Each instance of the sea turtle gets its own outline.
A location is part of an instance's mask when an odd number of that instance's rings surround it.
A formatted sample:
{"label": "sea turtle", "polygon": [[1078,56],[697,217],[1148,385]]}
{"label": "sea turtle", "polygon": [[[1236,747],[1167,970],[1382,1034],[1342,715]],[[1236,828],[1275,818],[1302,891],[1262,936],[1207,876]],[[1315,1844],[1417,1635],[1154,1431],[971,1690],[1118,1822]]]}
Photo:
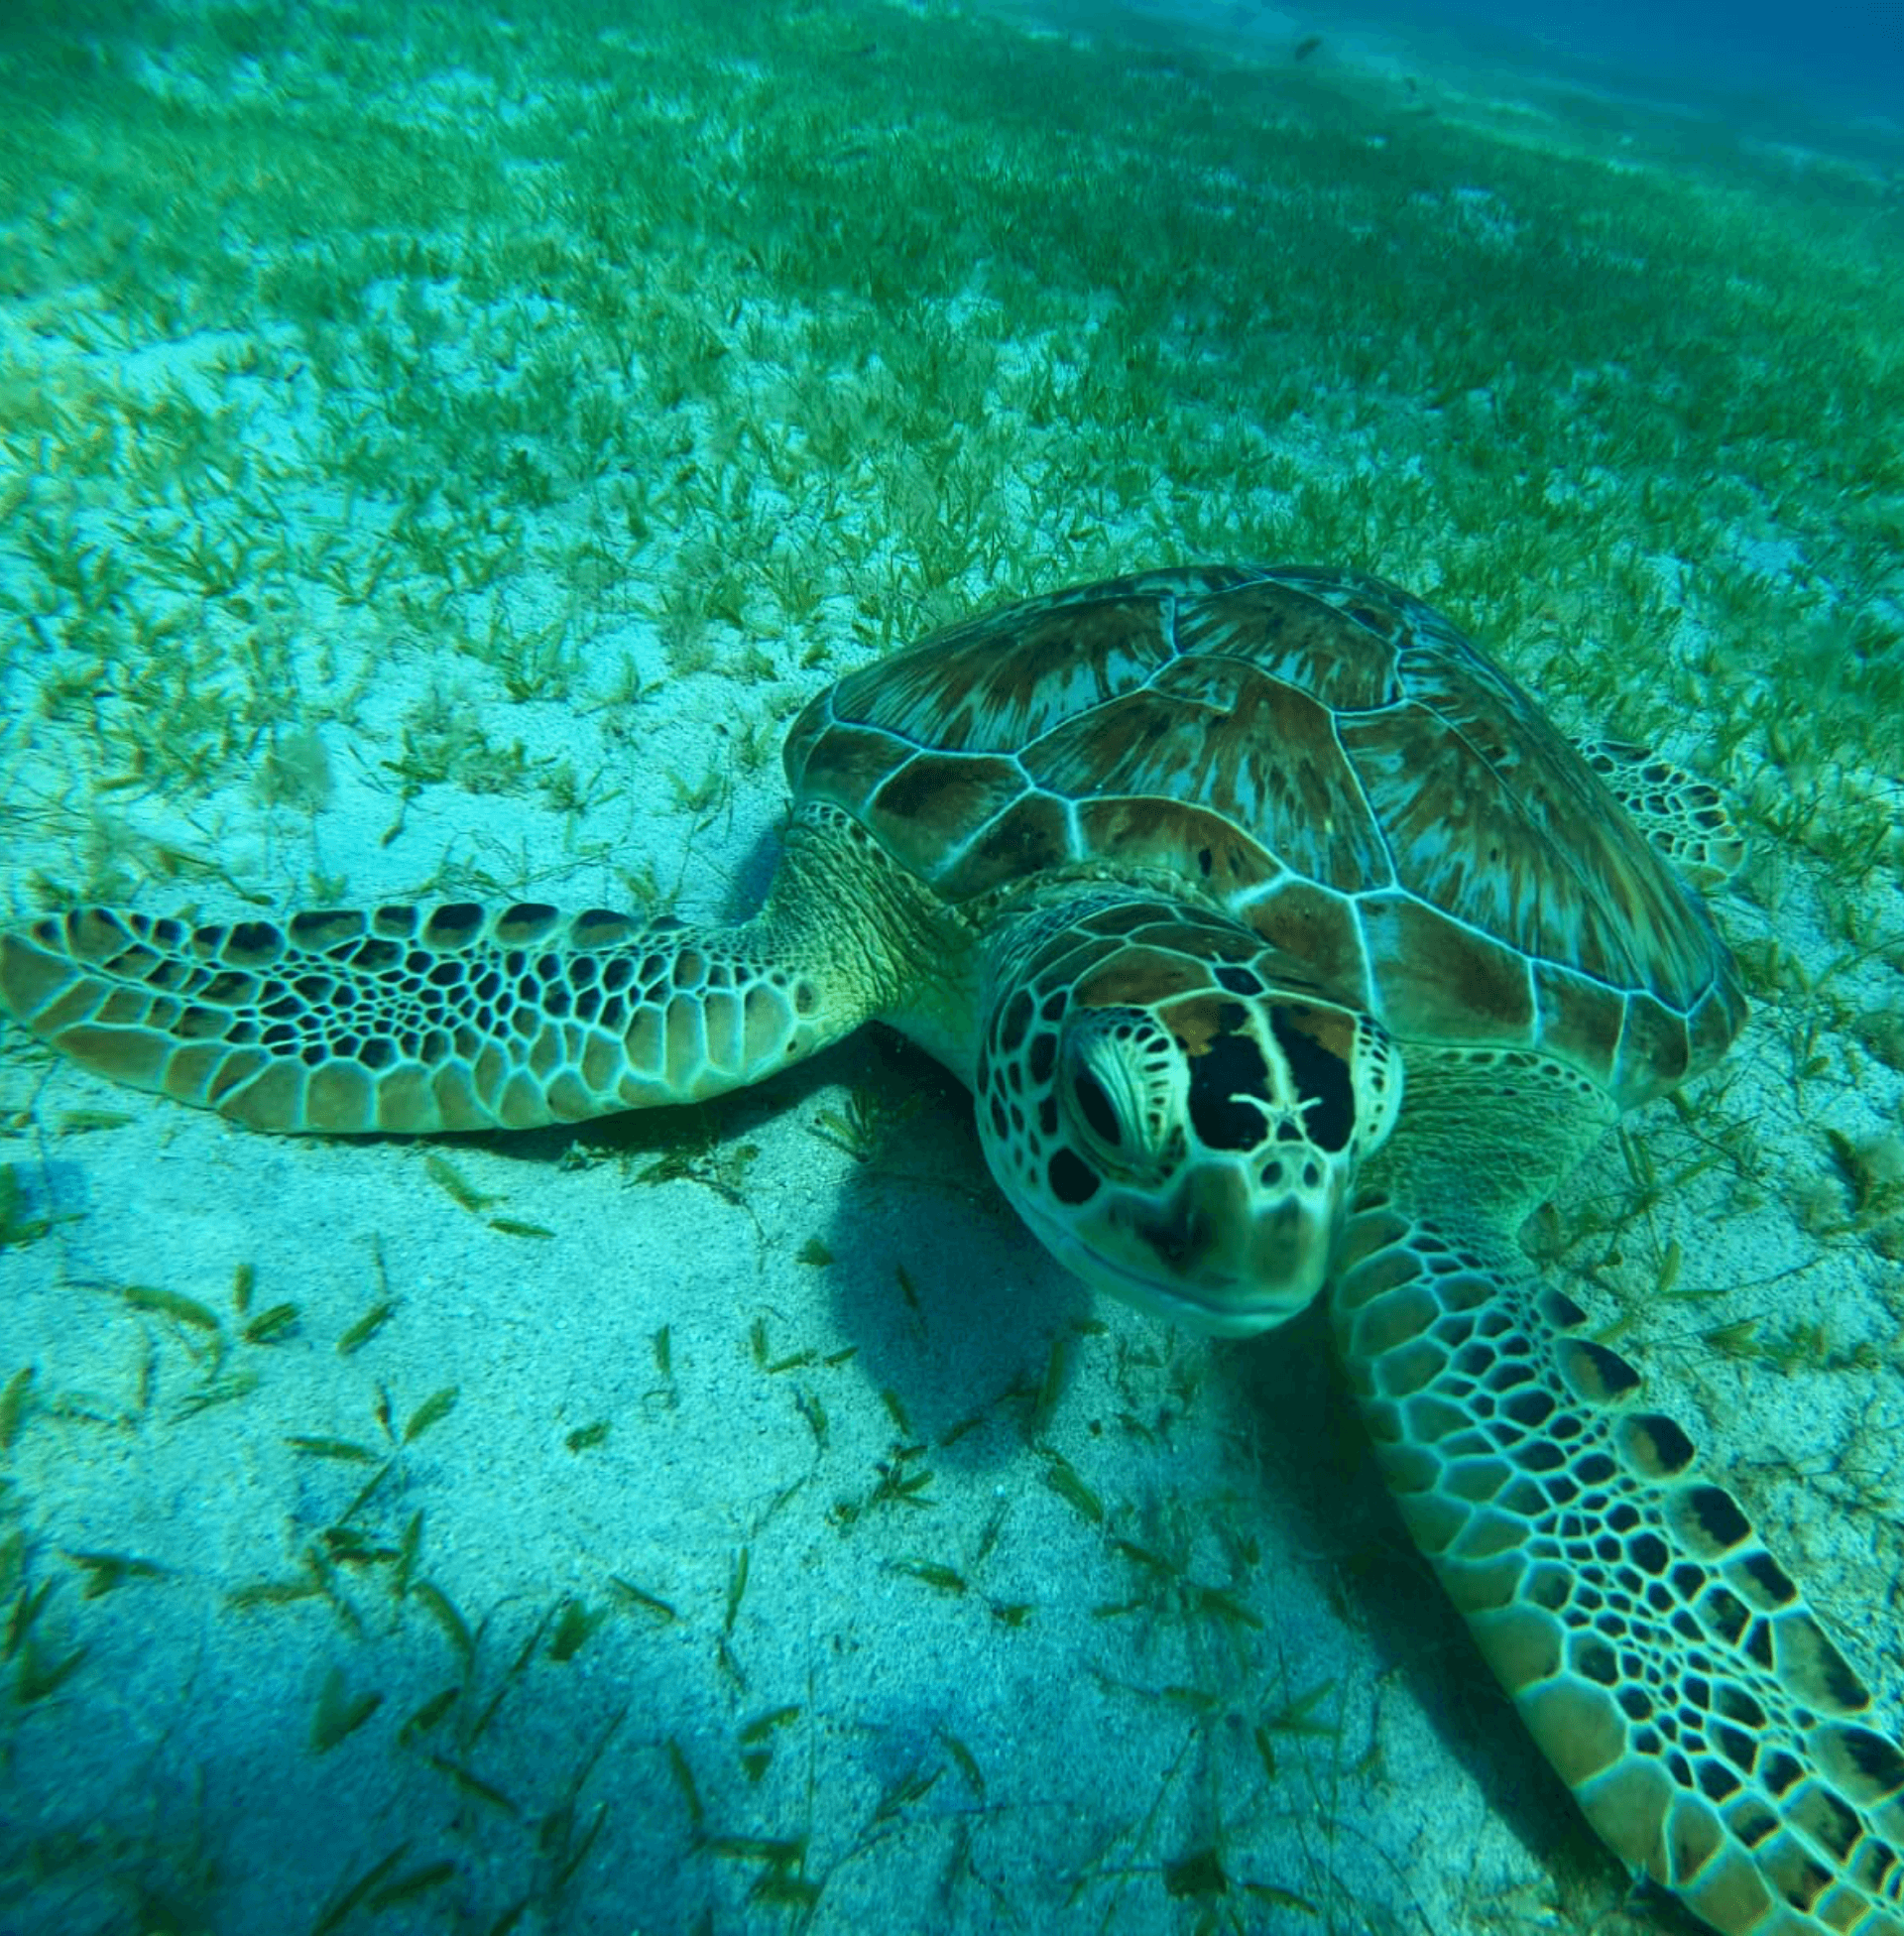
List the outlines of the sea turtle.
{"label": "sea turtle", "polygon": [[1054,1256],[1092,1283],[1185,1322],[1232,1335],[1274,1327],[1329,1287],[1335,1337],[1401,1512],[1538,1742],[1608,1845],[1728,1936],[1904,1936],[1904,1753],[1865,1722],[1868,1695],[1727,1494],[1697,1475],[1686,1433],[1636,1400],[1637,1373],[1598,1342],[1516,1244],[1520,1223],[1617,1116],[1715,1063],[1745,1015],[1732,958],[1671,863],[1720,876],[1737,856],[1712,791],[1630,746],[1573,747],[1450,622],[1398,587],[1349,569],[1213,566],[1149,571],[1000,609],[839,680],[799,716],[784,753],[796,806],[773,892],[757,918],[727,929],[536,905],[396,907],[205,925],[97,908],[45,915],[0,934],[0,1003],[31,1031],[93,1069],[267,1130],[336,1134],[514,1128],[700,1098],[765,1078],[875,1017],[897,1026],[967,1080],[997,1181]]}

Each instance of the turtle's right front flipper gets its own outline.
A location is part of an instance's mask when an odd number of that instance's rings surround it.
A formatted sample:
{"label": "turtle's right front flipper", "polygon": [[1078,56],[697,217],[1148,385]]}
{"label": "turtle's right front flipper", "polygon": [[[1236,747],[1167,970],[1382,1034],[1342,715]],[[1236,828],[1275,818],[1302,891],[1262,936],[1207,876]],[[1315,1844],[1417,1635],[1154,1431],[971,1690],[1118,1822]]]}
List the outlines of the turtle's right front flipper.
{"label": "turtle's right front flipper", "polygon": [[1611,1352],[1581,1335],[1583,1313],[1541,1284],[1507,1240],[1441,1228],[1372,1190],[1355,1206],[1333,1300],[1336,1335],[1383,1469],[1409,1526],[1533,1734],[1606,1844],[1728,1936],[1904,1936],[1904,1751],[1870,1724],[1867,1693],[1729,1495],[1700,1476],[1681,1428],[1633,1403],[1639,1376]]}
{"label": "turtle's right front flipper", "polygon": [[452,904],[200,925],[94,908],[50,915],[0,931],[0,1009],[58,1050],[99,1074],[271,1131],[324,1134],[521,1128],[707,1097],[755,1081],[843,1033],[863,1018],[865,1003],[829,995],[824,964],[799,961],[768,920],[717,930],[597,911],[565,914],[538,903],[497,908]]}

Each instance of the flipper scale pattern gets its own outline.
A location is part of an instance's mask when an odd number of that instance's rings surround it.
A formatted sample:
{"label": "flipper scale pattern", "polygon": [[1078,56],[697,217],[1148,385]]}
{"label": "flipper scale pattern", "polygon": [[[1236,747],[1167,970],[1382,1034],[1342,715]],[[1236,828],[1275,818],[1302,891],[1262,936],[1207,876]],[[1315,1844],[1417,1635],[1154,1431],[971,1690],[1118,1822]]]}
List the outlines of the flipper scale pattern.
{"label": "flipper scale pattern", "polygon": [[534,1127],[650,1105],[690,1101],[755,1080],[821,1040],[815,990],[799,973],[751,958],[734,929],[715,933],[599,910],[568,914],[539,903],[493,908],[454,903],[199,925],[117,910],[84,908],[0,931],[0,1006],[37,1036],[96,1073],[271,1131],[327,1135]]}
{"label": "flipper scale pattern", "polygon": [[1700,1477],[1686,1433],[1639,1403],[1639,1376],[1615,1354],[1579,1334],[1584,1314],[1492,1242],[1442,1231],[1375,1192],[1357,1203],[1334,1294],[1335,1335],[1401,1512],[1534,1735],[1601,1836],[1631,1866],[1674,1891],[1725,1936],[1904,1936],[1904,1751],[1864,1722],[1868,1693],[1727,1493]]}

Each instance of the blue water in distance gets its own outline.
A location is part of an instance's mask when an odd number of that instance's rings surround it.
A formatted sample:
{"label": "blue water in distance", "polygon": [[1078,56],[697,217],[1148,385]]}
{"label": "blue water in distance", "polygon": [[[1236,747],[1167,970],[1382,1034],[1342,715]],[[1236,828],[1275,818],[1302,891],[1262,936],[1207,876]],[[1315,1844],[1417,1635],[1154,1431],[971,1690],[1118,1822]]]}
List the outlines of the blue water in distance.
{"label": "blue water in distance", "polygon": [[[1358,11],[1367,19],[1412,20],[1448,28],[1479,27],[1541,41],[1572,57],[1610,63],[1666,84],[1679,77],[1702,86],[1728,86],[1788,98],[1794,106],[1824,107],[1833,96],[1846,109],[1904,120],[1904,0],[1822,0],[1802,7],[1783,0],[1551,0],[1530,7],[1502,0],[1393,0],[1387,8]],[[1327,33],[1325,10],[1320,10],[1313,31]]]}

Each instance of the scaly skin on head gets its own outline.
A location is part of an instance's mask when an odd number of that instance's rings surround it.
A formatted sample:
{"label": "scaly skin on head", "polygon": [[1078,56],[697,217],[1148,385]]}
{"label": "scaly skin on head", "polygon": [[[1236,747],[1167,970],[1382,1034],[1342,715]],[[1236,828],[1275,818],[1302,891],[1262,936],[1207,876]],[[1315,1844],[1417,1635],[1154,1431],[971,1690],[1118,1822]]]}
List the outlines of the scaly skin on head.
{"label": "scaly skin on head", "polygon": [[1320,996],[1275,951],[1231,921],[1171,903],[1104,891],[1007,920],[987,961],[976,1085],[981,1140],[1000,1185],[1053,1253],[1082,1277],[1131,1302],[1212,1332],[1241,1335],[1266,1328],[1298,1313],[1320,1290],[1356,1171],[1392,1129],[1401,1093],[1401,1065],[1375,1023]]}

